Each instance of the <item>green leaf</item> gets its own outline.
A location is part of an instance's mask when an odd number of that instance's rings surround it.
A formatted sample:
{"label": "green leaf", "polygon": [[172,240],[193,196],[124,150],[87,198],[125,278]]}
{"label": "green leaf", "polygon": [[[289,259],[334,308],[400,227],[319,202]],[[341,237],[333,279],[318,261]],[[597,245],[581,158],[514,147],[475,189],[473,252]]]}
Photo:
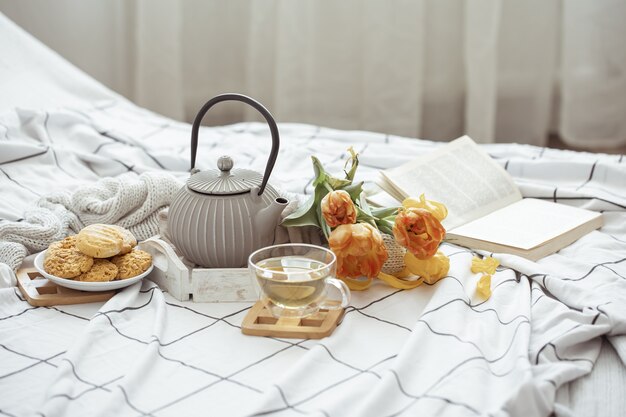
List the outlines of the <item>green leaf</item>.
{"label": "green leaf", "polygon": [[375,217],[381,219],[393,216],[397,214],[398,208],[399,207],[391,207],[387,208],[379,208],[371,210],[371,214]]}
{"label": "green leaf", "polygon": [[282,221],[281,225],[288,227],[315,226],[323,229],[323,225],[325,225],[325,221],[317,215],[317,211],[321,208],[321,201],[328,192],[324,184],[317,184],[314,189],[314,194],[300,207],[293,213],[288,216]]}
{"label": "green leaf", "polygon": [[359,201],[360,196],[362,191],[363,191],[363,182],[360,182],[355,184],[351,184],[342,188],[342,190],[346,191],[350,196],[353,201]]}
{"label": "green leaf", "polygon": [[315,178],[312,184],[314,186],[321,184],[325,181],[326,181],[327,174],[322,165],[320,161],[314,156],[311,157],[313,164]]}
{"label": "green leaf", "polygon": [[393,235],[393,225],[394,223],[388,220],[385,219],[381,219],[376,221],[376,223],[378,227],[381,232],[386,234]]}
{"label": "green leaf", "polygon": [[371,216],[372,216],[372,214],[368,204],[363,194],[362,194],[360,195],[359,196],[359,207],[366,213]]}
{"label": "green leaf", "polygon": [[316,214],[320,227],[326,238],[328,240],[331,230],[330,228],[323,217],[322,213],[321,212],[321,205],[316,206]]}
{"label": "green leaf", "polygon": [[315,212],[315,195],[313,195],[300,207],[296,211],[292,213],[284,219],[281,223],[283,226],[290,227],[313,226],[319,226]]}
{"label": "green leaf", "polygon": [[326,177],[326,180],[331,187],[335,190],[341,189],[351,184],[351,181],[337,178],[330,176],[330,175]]}
{"label": "green leaf", "polygon": [[357,222],[365,222],[370,224],[375,227],[377,227],[376,224],[376,219],[368,213],[363,210],[358,206],[356,206],[357,212]]}
{"label": "green leaf", "polygon": [[351,184],[351,181],[337,178],[328,173],[324,168],[319,159],[314,156],[312,156],[313,163],[315,175],[315,179],[312,184],[315,186],[326,183],[334,190],[340,189]]}
{"label": "green leaf", "polygon": [[351,164],[350,171],[346,172],[344,171],[346,175],[346,179],[353,182],[355,174],[359,164],[358,155],[359,154],[354,151],[353,147],[349,147],[348,152],[349,152],[351,157],[347,160],[345,166],[344,164],[344,169],[350,162]]}

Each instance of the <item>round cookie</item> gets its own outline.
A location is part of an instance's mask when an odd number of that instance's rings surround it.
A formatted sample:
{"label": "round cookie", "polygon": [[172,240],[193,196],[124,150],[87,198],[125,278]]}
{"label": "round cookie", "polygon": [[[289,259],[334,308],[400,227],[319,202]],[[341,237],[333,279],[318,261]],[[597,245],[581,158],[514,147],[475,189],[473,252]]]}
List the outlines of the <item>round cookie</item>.
{"label": "round cookie", "polygon": [[71,279],[76,277],[81,274],[90,270],[94,262],[93,258],[80,252],[80,251],[74,248],[72,249],[57,249],[50,253],[46,252],[46,257],[44,261],[44,270],[48,273],[58,277]]}
{"label": "round cookie", "polygon": [[104,259],[95,259],[93,265],[90,270],[78,276],[76,280],[80,281],[91,282],[106,282],[114,280],[118,274],[118,270],[117,266],[108,260]]}
{"label": "round cookie", "polygon": [[133,249],[132,251],[126,254],[113,257],[111,260],[118,268],[117,279],[125,279],[134,277],[146,271],[150,266],[152,262],[152,258],[150,254],[144,251],[137,249]]}
{"label": "round cookie", "polygon": [[50,254],[59,249],[76,249],[76,237],[74,234],[73,236],[69,236],[60,241],[54,242],[50,244],[48,248],[47,253]]}
{"label": "round cookie", "polygon": [[118,230],[122,237],[123,241],[122,249],[118,254],[124,254],[128,253],[137,245],[137,241],[133,234],[128,230],[120,226],[114,225],[110,225]]}
{"label": "round cookie", "polygon": [[108,258],[116,255],[120,253],[124,246],[124,238],[116,226],[100,224],[94,224],[86,227],[81,230],[76,237],[76,247],[85,254],[97,258]]}

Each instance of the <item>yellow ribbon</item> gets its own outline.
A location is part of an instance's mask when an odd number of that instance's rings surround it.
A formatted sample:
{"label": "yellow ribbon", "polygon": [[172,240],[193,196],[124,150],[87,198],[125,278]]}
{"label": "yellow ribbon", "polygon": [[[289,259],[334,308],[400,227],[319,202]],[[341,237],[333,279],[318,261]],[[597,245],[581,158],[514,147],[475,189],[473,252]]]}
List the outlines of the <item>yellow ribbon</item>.
{"label": "yellow ribbon", "polygon": [[423,283],[423,279],[421,277],[417,280],[413,281],[404,280],[388,274],[380,272],[378,278],[385,282],[391,286],[398,289],[411,289],[415,288],[419,286]]}
{"label": "yellow ribbon", "polygon": [[406,265],[406,269],[413,275],[422,277],[426,283],[432,285],[448,274],[450,261],[448,257],[441,251],[437,251],[437,253],[431,258],[424,260],[417,259],[414,255],[409,252],[406,253],[404,260]]}
{"label": "yellow ribbon", "polygon": [[373,278],[369,278],[366,280],[357,280],[350,278],[345,277],[347,278],[341,278],[346,284],[350,290],[355,291],[362,291],[368,289],[371,285],[373,281]]}

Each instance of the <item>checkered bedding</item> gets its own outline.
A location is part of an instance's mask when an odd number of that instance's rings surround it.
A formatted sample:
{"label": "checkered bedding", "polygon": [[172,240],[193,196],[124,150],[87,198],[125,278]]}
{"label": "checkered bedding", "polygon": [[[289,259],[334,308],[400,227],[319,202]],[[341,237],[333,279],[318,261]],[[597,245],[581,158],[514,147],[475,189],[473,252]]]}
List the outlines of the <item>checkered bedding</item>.
{"label": "checkered bedding", "polygon": [[[106,303],[44,308],[30,307],[15,288],[0,289],[0,411],[7,415],[251,415],[391,416],[396,415],[546,415],[572,405],[557,396],[573,381],[591,371],[605,337],[621,357],[619,367],[626,358],[626,164],[622,156],[578,153],[517,145],[484,145],[484,149],[510,172],[525,195],[603,211],[606,225],[556,254],[535,263],[509,255],[495,254],[503,265],[493,277],[493,296],[485,302],[474,294],[478,276],[469,272],[472,251],[444,243],[443,250],[451,259],[450,275],[436,284],[407,291],[395,290],[380,283],[363,293],[355,293],[341,324],[331,337],[317,341],[242,336],[239,326],[250,305],[178,302],[148,280],[124,290]],[[56,188],[71,189],[105,176],[165,169],[182,177],[189,164],[189,126],[156,116],[122,100],[111,100],[88,107],[14,111],[0,115],[0,163],[1,211],[4,221],[14,221],[42,195]],[[367,132],[348,132],[306,125],[282,124],[282,149],[271,181],[287,192],[311,193],[312,171],[309,156],[315,153],[331,171],[340,172],[349,145],[361,154],[360,180],[372,181],[379,169],[391,167],[434,148],[440,144]],[[200,136],[199,165],[208,169],[221,154],[233,155],[237,165],[262,170],[271,143],[263,124],[251,123],[204,129]]]}
{"label": "checkered bedding", "polygon": [[[331,337],[317,341],[243,336],[238,328],[250,304],[178,302],[148,280],[125,289],[106,303],[52,307],[30,307],[15,288],[0,289],[0,416],[176,416],[185,415],[236,416],[341,416],[484,415],[547,416],[553,411],[558,415],[625,415],[626,407],[622,393],[626,377],[626,167],[624,156],[579,153],[512,144],[483,146],[515,179],[524,195],[604,212],[605,226],[557,253],[536,263],[509,255],[493,254],[503,263],[492,280],[493,296],[485,302],[474,295],[478,276],[470,273],[472,250],[446,244],[441,247],[451,260],[450,274],[438,283],[403,292],[378,283],[365,292],[355,293],[342,322]],[[107,176],[164,169],[183,178],[189,166],[189,126],[154,115],[85,80],[84,76],[10,28],[0,15],[0,47],[13,61],[26,50],[45,57],[45,64],[25,66],[34,72],[20,91],[40,91],[47,85],[60,85],[74,100],[57,99],[63,105],[48,105],[50,98],[38,97],[37,105],[24,106],[25,95],[14,95],[20,107],[0,111],[0,217],[3,222],[18,221],[39,197],[53,190],[72,189]],[[372,181],[378,170],[391,167],[436,148],[440,144],[368,132],[348,132],[307,125],[281,124],[282,147],[271,182],[288,192],[310,194],[312,173],[309,156],[315,153],[330,171],[341,172],[349,145],[361,154],[360,180]],[[210,168],[221,154],[233,155],[237,166],[262,170],[269,151],[269,136],[263,124],[249,123],[202,130],[200,137],[199,166]],[[0,65],[0,89],[14,91],[5,73],[7,66]]]}

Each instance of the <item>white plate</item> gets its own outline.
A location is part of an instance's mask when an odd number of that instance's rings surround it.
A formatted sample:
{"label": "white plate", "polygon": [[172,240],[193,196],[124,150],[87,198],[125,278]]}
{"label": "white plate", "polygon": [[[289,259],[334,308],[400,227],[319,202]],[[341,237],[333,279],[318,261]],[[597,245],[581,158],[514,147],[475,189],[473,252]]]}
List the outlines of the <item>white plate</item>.
{"label": "white plate", "polygon": [[108,291],[123,288],[131,285],[139,281],[150,273],[153,268],[153,264],[143,273],[137,276],[128,279],[105,282],[85,282],[62,278],[50,274],[45,271],[43,267],[46,251],[43,251],[37,255],[34,261],[34,268],[46,278],[60,286],[76,290],[96,292],[99,291]]}

